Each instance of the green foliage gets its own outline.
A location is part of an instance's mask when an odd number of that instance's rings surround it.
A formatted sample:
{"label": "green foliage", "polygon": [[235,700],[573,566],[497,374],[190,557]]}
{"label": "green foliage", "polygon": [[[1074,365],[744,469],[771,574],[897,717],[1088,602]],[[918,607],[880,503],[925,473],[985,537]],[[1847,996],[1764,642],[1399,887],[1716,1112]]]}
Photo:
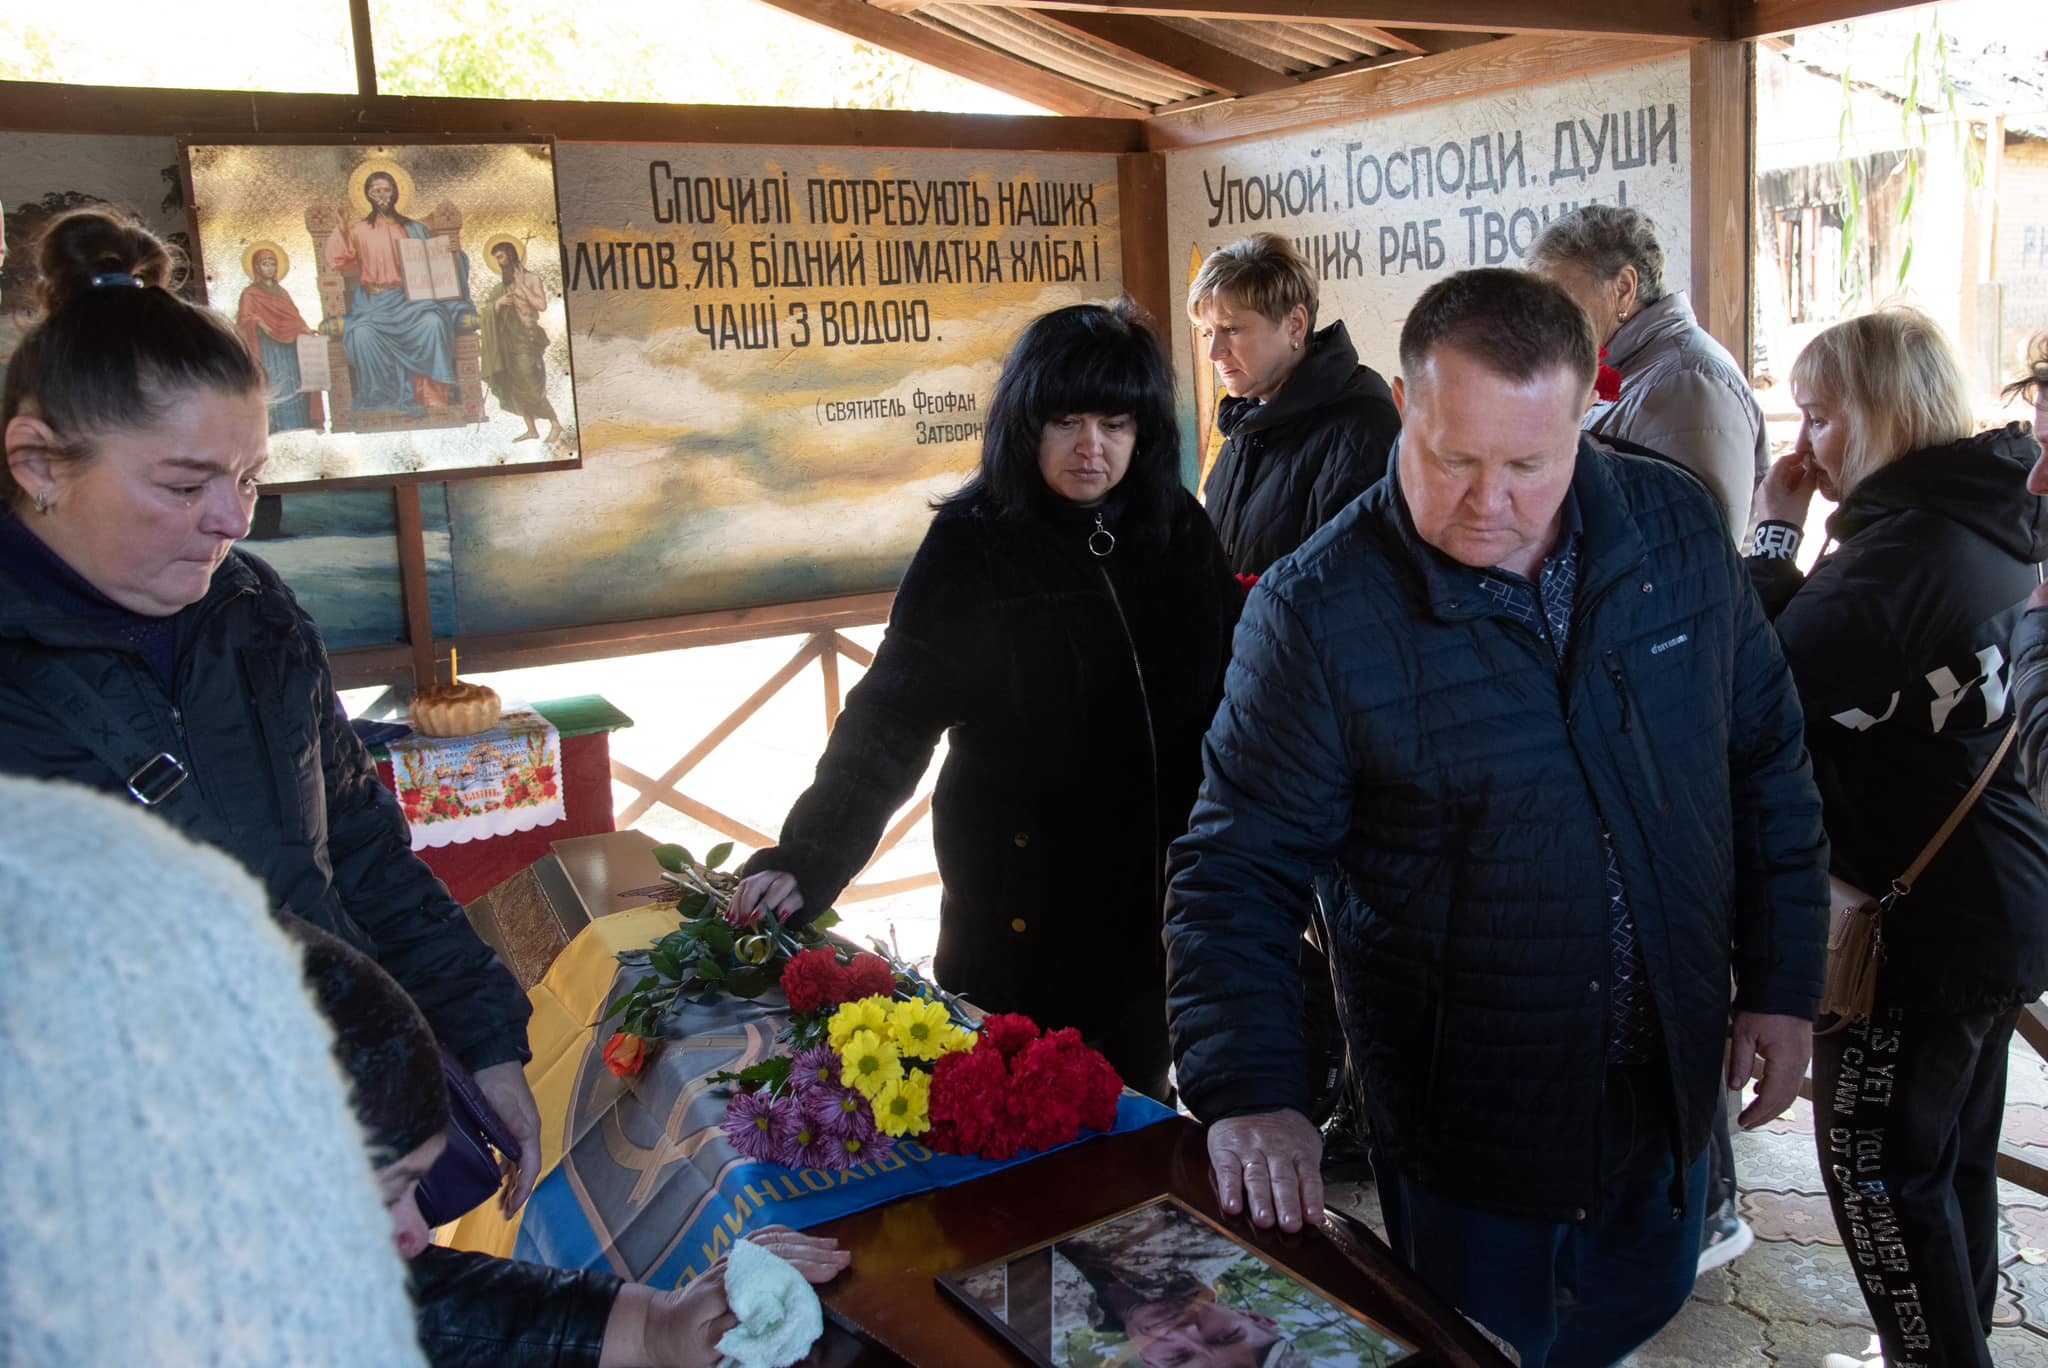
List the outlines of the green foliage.
{"label": "green foliage", "polygon": [[603,1019],[620,1018],[620,1031],[645,1038],[660,1035],[662,1020],[680,1002],[706,1002],[723,993],[744,999],[756,998],[779,983],[782,967],[799,950],[826,944],[825,932],[840,921],[830,908],[799,930],[791,931],[775,915],[764,913],[754,927],[736,928],[725,917],[740,880],[738,873],[721,869],[734,851],[726,841],[711,849],[701,861],[682,845],[662,844],[652,851],[676,891],[679,926],[646,949],[621,952],[617,958],[624,965],[651,970],[611,1004]]}

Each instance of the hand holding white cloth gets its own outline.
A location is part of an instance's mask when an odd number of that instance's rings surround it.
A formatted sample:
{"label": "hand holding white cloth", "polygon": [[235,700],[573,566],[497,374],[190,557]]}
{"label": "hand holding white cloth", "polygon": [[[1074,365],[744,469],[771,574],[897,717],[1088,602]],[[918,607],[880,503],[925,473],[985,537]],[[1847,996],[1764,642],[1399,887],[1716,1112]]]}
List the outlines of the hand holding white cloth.
{"label": "hand holding white cloth", "polygon": [[734,1244],[723,1277],[728,1305],[740,1322],[720,1339],[716,1348],[726,1356],[720,1368],[786,1368],[802,1359],[823,1332],[822,1308],[818,1296],[802,1272],[770,1250],[750,1239]]}

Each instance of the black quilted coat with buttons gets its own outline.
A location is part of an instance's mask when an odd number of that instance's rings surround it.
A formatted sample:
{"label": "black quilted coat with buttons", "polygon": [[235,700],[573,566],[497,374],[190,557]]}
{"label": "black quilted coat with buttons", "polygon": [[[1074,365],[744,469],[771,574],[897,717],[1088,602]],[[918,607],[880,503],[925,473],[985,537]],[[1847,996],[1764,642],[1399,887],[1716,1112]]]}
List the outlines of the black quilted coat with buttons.
{"label": "black quilted coat with buttons", "polygon": [[1256,576],[1303,541],[1383,476],[1401,421],[1386,380],[1361,362],[1341,320],[1313,334],[1305,357],[1269,402],[1225,397],[1217,415],[1227,439],[1203,487],[1203,497],[1233,572]]}
{"label": "black quilted coat with buttons", "polygon": [[1581,439],[1575,483],[1584,536],[1567,662],[1476,588],[1476,575],[1419,541],[1392,473],[1259,582],[1238,629],[1223,702],[1204,746],[1205,778],[1189,832],[1172,850],[1168,938],[1171,1027],[1182,1095],[1202,1118],[1305,1105],[1295,961],[1310,870],[1334,858],[1345,886],[1331,930],[1341,1010],[1377,1138],[1411,1179],[1481,1209],[1551,1221],[1577,1219],[1598,1206],[1598,1107],[1605,1079],[1611,954],[1601,831],[1611,831],[1657,1007],[1682,1161],[1701,1153],[1716,1106],[1732,966],[1741,1009],[1811,1017],[1823,979],[1826,847],[1792,679],[1711,498],[1686,473]]}
{"label": "black quilted coat with buttons", "polygon": [[[1126,528],[1106,558],[1087,550],[1094,514],[1068,505],[1041,518],[998,519],[955,505],[939,511],[903,580],[872,668],[851,691],[810,787],[787,814],[777,846],[757,853],[746,868],[787,870],[797,877],[807,909],[827,907],[867,862],[893,813],[910,798],[942,734],[949,739],[931,814],[943,891],[936,978],[988,1010],[1025,1012],[1047,1025],[1104,1031],[1136,993],[1161,994],[1165,846],[1184,829],[1200,776],[1199,744],[1216,702],[1241,591],[1226,570],[1215,534],[1192,495],[1182,495],[1167,539],[1151,545]],[[1121,525],[1112,492],[1106,522]]]}

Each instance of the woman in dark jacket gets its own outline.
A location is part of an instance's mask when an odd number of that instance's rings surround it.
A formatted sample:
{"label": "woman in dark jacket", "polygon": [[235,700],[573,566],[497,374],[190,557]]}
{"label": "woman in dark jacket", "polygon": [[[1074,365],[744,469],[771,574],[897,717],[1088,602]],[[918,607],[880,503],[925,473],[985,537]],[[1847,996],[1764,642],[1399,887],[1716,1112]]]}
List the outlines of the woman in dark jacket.
{"label": "woman in dark jacket", "polygon": [[[2017,726],[2022,773],[2039,807],[2048,812],[2048,584],[2041,584],[2030,595],[2013,643],[2013,711]],[[2034,407],[2033,435],[2042,452],[2029,477],[2028,492],[2048,496],[2048,331],[2036,335],[2029,346],[2029,372],[2005,391],[2007,398],[2026,398]]]}
{"label": "woman in dark jacket", "polygon": [[1315,274],[1284,237],[1260,232],[1208,255],[1190,288],[1186,311],[1225,392],[1217,419],[1227,439],[1203,486],[1203,496],[1234,574],[1256,577],[1302,542],[1383,476],[1401,422],[1386,380],[1360,360],[1341,320],[1316,331],[1318,292]]}
{"label": "woman in dark jacket", "polygon": [[1239,595],[1203,510],[1179,483],[1179,444],[1166,361],[1154,337],[1123,305],[1062,308],[1033,322],[1011,352],[991,403],[980,467],[965,489],[942,504],[898,591],[888,631],[865,678],[851,692],[810,787],[786,816],[779,844],[753,856],[732,911],[744,921],[760,906],[781,914],[827,908],[870,857],[891,814],[909,798],[942,733],[950,744],[932,804],[942,894],[937,980],[988,1010],[1026,1013],[1048,1027],[1078,1027],[1133,1086],[1163,1096],[1167,1067],[1162,936],[1164,849],[1184,829],[1200,778],[1199,744],[1218,697]]}
{"label": "woman in dark jacket", "polygon": [[[1926,316],[1899,308],[1851,320],[1821,333],[1795,362],[1789,382],[1804,419],[1796,450],[1775,464],[1763,487],[1752,573],[1782,640],[1803,703],[1836,877],[1862,890],[1884,892],[1944,823],[2008,734],[2005,648],[2048,546],[2048,502],[2024,487],[2038,451],[2022,423],[1974,435],[1968,390],[1953,350]],[[1813,1074],[1819,1161],[1845,1246],[1857,1255],[1861,1285],[1889,1362],[1986,1367],[1997,1266],[1996,1161],[2010,1039],[2020,1008],[2048,987],[2048,821],[2029,799],[2008,753],[1979,801],[1913,887],[1885,916],[1875,1010],[1870,1020],[1816,1039]],[[1839,502],[1827,529],[1840,545],[1802,577],[1792,558],[1814,488]]]}
{"label": "woman in dark jacket", "polygon": [[411,852],[403,818],[340,712],[319,635],[272,569],[232,547],[245,534],[268,447],[263,375],[227,321],[164,290],[170,257],[148,232],[95,209],[60,217],[45,231],[39,255],[48,314],[12,355],[0,404],[0,769],[129,795],[188,836],[234,856],[263,884],[275,907],[335,933],[377,959],[412,995],[446,1048],[462,1060],[521,1143],[519,1166],[504,1192],[508,1211],[525,1199],[539,1173],[539,1117],[524,1078],[526,998],[431,872]]}

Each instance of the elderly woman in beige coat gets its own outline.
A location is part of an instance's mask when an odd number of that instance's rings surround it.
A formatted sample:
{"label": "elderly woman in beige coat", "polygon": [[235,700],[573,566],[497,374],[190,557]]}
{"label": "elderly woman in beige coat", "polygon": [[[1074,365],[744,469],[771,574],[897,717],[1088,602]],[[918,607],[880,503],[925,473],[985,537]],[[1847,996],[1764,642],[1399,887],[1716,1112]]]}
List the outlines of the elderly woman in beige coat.
{"label": "elderly woman in beige coat", "polygon": [[1742,371],[1725,348],[1699,327],[1685,293],[1664,288],[1664,255],[1650,218],[1633,208],[1592,203],[1553,220],[1530,250],[1529,265],[1566,289],[1589,312],[1607,364],[1621,373],[1620,397],[1589,412],[1587,430],[1622,439],[1666,456],[1698,476],[1721,503],[1733,537],[1746,531],[1754,488],[1770,464],[1763,417]]}

